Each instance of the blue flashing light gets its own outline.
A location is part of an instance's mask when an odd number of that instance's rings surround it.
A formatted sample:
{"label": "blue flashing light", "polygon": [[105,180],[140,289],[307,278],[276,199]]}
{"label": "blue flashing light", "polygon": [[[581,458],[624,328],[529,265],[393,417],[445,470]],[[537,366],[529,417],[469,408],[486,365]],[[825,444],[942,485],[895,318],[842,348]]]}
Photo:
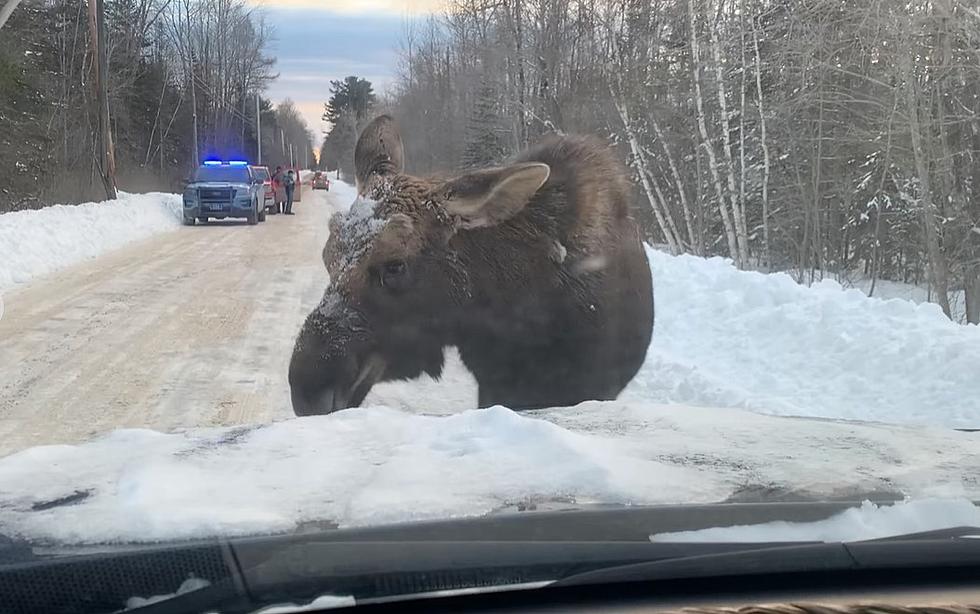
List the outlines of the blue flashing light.
{"label": "blue flashing light", "polygon": [[206,166],[219,166],[223,163],[222,162],[217,160],[207,160],[202,163]]}
{"label": "blue flashing light", "polygon": [[229,161],[228,164],[232,166],[247,166],[249,162],[245,161],[235,160],[233,161]]}

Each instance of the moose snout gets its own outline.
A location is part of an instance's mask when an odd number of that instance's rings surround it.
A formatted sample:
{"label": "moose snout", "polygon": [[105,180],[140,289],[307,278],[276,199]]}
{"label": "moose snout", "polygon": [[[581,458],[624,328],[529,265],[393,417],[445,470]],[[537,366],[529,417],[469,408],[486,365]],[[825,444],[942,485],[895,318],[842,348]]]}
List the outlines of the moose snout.
{"label": "moose snout", "polygon": [[352,356],[346,356],[340,361],[314,361],[311,370],[307,364],[298,364],[295,360],[291,365],[289,378],[292,406],[296,416],[324,415],[337,411],[360,406],[373,386],[381,377],[384,371],[384,362],[377,355],[372,355],[363,360],[357,360]]}
{"label": "moose snout", "polygon": [[342,392],[336,388],[330,387],[320,390],[312,389],[291,383],[291,398],[293,410],[296,416],[301,417],[305,416],[324,415],[337,411],[348,408],[349,406]]}
{"label": "moose snout", "polygon": [[307,320],[297,339],[289,368],[289,383],[293,411],[298,416],[323,415],[360,405],[376,382],[382,377],[385,369],[384,362],[374,350],[367,331],[357,315],[343,309],[325,314],[321,310],[314,311]]}

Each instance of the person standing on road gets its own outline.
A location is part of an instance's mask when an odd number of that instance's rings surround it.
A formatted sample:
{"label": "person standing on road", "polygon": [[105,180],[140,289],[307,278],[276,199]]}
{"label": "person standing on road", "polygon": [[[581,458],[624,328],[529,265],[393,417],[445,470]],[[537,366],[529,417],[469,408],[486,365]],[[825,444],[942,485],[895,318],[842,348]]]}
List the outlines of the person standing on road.
{"label": "person standing on road", "polygon": [[292,208],[293,198],[296,180],[293,170],[289,170],[283,178],[283,185],[285,189],[286,200],[285,207],[285,215],[293,215]]}
{"label": "person standing on road", "polygon": [[274,195],[275,209],[276,214],[284,212],[285,193],[283,183],[284,176],[283,178],[282,166],[277,166],[272,178],[272,183]]}

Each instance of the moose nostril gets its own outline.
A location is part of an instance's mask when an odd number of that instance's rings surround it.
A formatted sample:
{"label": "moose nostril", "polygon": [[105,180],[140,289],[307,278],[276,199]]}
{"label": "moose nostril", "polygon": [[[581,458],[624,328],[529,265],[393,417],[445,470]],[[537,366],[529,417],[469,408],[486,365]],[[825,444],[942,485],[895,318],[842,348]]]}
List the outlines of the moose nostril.
{"label": "moose nostril", "polygon": [[316,413],[313,408],[313,404],[309,402],[303,393],[301,392],[294,386],[291,390],[291,401],[294,414],[299,417],[310,416]]}
{"label": "moose nostril", "polygon": [[332,387],[310,393],[309,391],[304,391],[294,386],[291,391],[292,404],[294,413],[298,417],[325,415],[347,408],[346,397],[341,390]]}

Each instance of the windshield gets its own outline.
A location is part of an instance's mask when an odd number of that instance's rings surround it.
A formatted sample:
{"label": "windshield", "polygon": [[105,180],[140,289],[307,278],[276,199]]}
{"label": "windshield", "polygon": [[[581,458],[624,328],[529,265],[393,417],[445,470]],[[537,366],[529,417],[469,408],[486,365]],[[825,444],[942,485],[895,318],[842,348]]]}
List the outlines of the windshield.
{"label": "windshield", "polygon": [[[844,536],[843,541],[974,524],[980,485],[980,14],[973,3],[948,0],[372,0],[99,0],[0,0],[0,385],[0,541],[58,555],[214,539],[281,536],[503,517],[667,507],[686,522],[644,528],[646,542]],[[790,507],[792,501],[812,514],[749,516],[743,503]],[[684,506],[717,505],[709,526],[696,526]],[[582,541],[608,537],[600,528],[575,525]]]}
{"label": "windshield", "polygon": [[228,166],[202,166],[195,171],[194,182],[217,182],[240,183],[249,183],[249,173],[248,169],[244,167]]}

